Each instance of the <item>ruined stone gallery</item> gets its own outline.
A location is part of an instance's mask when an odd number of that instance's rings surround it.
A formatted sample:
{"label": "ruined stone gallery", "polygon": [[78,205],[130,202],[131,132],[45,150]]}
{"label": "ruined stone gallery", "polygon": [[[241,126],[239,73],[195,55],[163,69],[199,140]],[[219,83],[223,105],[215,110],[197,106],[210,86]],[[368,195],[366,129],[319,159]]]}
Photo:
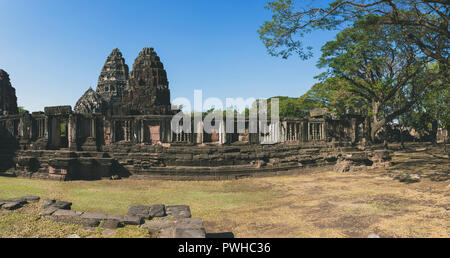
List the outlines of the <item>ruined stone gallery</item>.
{"label": "ruined stone gallery", "polygon": [[[114,177],[135,177],[186,180],[204,179],[211,180],[270,175],[315,167],[340,165],[339,170],[347,171],[349,166],[383,166],[389,163],[389,153],[382,151],[361,150],[354,148],[362,138],[365,127],[359,115],[349,115],[337,120],[326,110],[312,110],[309,116],[302,118],[281,117],[277,122],[268,121],[266,132],[248,133],[249,120],[245,121],[246,131],[239,133],[230,133],[219,130],[209,133],[199,130],[188,133],[173,133],[171,120],[179,110],[172,110],[168,78],[162,62],[153,48],[144,48],[134,62],[131,72],[120,51],[115,48],[108,57],[100,74],[96,90],[89,88],[73,107],[69,106],[46,107],[44,112],[18,112],[16,95],[8,74],[0,69],[0,173],[9,175],[59,180],[96,179]],[[226,119],[216,122],[223,128],[227,128]]]}

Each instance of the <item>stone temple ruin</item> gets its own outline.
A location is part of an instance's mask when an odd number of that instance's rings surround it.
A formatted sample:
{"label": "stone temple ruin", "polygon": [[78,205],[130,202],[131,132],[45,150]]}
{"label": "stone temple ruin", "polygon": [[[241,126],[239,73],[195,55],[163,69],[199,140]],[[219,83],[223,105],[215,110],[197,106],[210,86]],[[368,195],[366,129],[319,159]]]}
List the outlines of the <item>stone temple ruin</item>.
{"label": "stone temple ruin", "polygon": [[[96,179],[114,176],[127,176],[149,178],[185,180],[203,179],[207,180],[226,179],[277,174],[305,168],[332,165],[344,160],[348,163],[367,166],[383,164],[389,160],[389,154],[383,151],[362,151],[354,148],[362,138],[365,128],[362,118],[354,114],[336,120],[325,110],[313,110],[307,118],[282,118],[276,123],[269,123],[267,132],[258,133],[240,132],[230,133],[218,130],[207,133],[202,130],[174,133],[171,129],[171,120],[178,111],[172,110],[168,78],[162,62],[153,48],[144,48],[137,57],[130,72],[120,51],[115,48],[108,57],[100,74],[96,90],[89,88],[73,107],[69,106],[46,107],[43,112],[19,113],[14,89],[11,85],[8,74],[0,69],[0,174],[59,180]],[[227,125],[225,120],[216,122],[224,129]],[[248,118],[244,123],[248,129]]]}

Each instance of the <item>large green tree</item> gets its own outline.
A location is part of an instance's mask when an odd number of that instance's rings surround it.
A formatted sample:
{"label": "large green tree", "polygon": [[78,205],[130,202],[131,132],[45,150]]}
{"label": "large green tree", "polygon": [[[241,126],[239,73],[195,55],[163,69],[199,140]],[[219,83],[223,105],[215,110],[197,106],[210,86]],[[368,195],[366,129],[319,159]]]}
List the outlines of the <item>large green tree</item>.
{"label": "large green tree", "polygon": [[266,8],[273,12],[272,20],[266,22],[261,26],[259,33],[262,40],[271,54],[286,58],[293,53],[297,53],[303,58],[307,58],[311,55],[310,47],[304,45],[303,37],[313,30],[321,29],[332,30],[350,26],[362,17],[369,15],[376,15],[372,22],[401,28],[401,35],[406,43],[414,45],[420,49],[423,54],[436,60],[448,66],[450,45],[448,39],[450,35],[449,28],[450,4],[449,0],[335,0],[328,3],[314,2],[310,5],[305,1],[281,0],[273,0],[267,4]]}
{"label": "large green tree", "polygon": [[[400,122],[405,126],[412,127],[420,133],[423,137],[427,138],[436,144],[436,138],[438,127],[446,129],[450,128],[450,87],[448,87],[448,81],[439,78],[431,82],[431,87],[427,87],[422,98],[417,102],[411,110],[400,117]],[[427,67],[429,73],[438,73],[439,66],[435,63]]]}
{"label": "large green tree", "polygon": [[[345,29],[336,36],[336,40],[329,42],[322,47],[322,54],[318,66],[329,70],[321,77],[336,77],[346,80],[348,84],[342,84],[343,90],[350,93],[359,99],[363,99],[363,104],[368,105],[368,119],[370,123],[370,140],[374,140],[376,134],[383,126],[407,111],[422,97],[426,88],[433,79],[434,73],[424,71],[427,64],[427,58],[420,56],[418,46],[405,44],[400,27],[372,24],[370,15],[355,23],[353,27]],[[400,104],[395,102],[399,94],[405,97]]]}

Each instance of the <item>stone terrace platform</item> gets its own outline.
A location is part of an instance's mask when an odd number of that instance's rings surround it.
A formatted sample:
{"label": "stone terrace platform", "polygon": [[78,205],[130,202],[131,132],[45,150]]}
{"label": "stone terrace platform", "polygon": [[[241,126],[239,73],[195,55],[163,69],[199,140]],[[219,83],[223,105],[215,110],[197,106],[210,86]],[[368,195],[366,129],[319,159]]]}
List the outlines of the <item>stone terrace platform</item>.
{"label": "stone terrace platform", "polygon": [[6,171],[11,175],[34,178],[58,180],[95,180],[106,178],[132,177],[137,178],[180,180],[221,180],[268,176],[296,173],[318,168],[331,169],[337,164],[344,165],[343,171],[349,170],[344,166],[378,166],[390,161],[389,152],[382,150],[368,150],[364,151],[350,147],[334,147],[323,145],[288,145],[284,144],[272,145],[210,146],[175,146],[165,147],[158,145],[136,145],[124,143],[106,146],[102,152],[71,151],[65,150],[21,150],[16,153],[15,167]]}

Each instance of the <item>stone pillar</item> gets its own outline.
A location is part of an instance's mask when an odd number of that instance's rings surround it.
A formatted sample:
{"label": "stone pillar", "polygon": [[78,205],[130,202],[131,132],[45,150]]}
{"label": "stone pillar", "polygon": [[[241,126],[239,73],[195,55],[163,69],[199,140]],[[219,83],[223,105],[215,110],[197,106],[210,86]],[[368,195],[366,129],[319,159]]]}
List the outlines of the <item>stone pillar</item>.
{"label": "stone pillar", "polygon": [[45,117],[44,122],[44,136],[47,141],[49,140],[49,129],[48,131],[49,125],[49,121],[48,117]]}
{"label": "stone pillar", "polygon": [[297,141],[298,139],[298,130],[297,132],[298,125],[295,121],[294,123],[294,140]]}
{"label": "stone pillar", "polygon": [[287,139],[287,128],[288,124],[285,120],[283,123],[282,121],[282,129],[280,137],[280,142],[285,142]]}
{"label": "stone pillar", "polygon": [[357,140],[357,123],[356,118],[352,118],[351,121],[352,132],[351,133],[351,138],[352,144],[356,144]]}
{"label": "stone pillar", "polygon": [[203,121],[199,120],[201,121],[198,121],[197,127],[196,138],[196,143],[198,144],[202,144],[203,142],[203,136],[204,130],[203,125]]}
{"label": "stone pillar", "polygon": [[311,131],[311,124],[309,121],[307,124],[308,129],[307,130],[308,134],[307,137],[308,141],[311,141],[312,140]]}
{"label": "stone pillar", "polygon": [[115,121],[113,120],[111,120],[110,125],[110,143],[114,143],[115,141]]}
{"label": "stone pillar", "polygon": [[172,124],[170,120],[167,120],[166,123],[168,126],[167,125],[168,133],[167,131],[168,135],[168,141],[170,144],[173,140],[173,136],[172,127],[171,129]]}
{"label": "stone pillar", "polygon": [[[140,143],[145,142],[144,131],[145,122],[144,120],[140,120],[140,128],[139,141]],[[160,137],[161,139],[161,136]]]}
{"label": "stone pillar", "polygon": [[221,119],[219,126],[219,142],[222,144],[226,143],[226,137],[224,121],[222,120]]}
{"label": "stone pillar", "polygon": [[75,115],[71,114],[70,116],[69,114],[68,127],[68,146],[69,150],[73,151],[77,151],[78,150],[77,145],[77,118]]}
{"label": "stone pillar", "polygon": [[95,139],[96,137],[96,119],[94,116],[91,120],[91,137]]}

